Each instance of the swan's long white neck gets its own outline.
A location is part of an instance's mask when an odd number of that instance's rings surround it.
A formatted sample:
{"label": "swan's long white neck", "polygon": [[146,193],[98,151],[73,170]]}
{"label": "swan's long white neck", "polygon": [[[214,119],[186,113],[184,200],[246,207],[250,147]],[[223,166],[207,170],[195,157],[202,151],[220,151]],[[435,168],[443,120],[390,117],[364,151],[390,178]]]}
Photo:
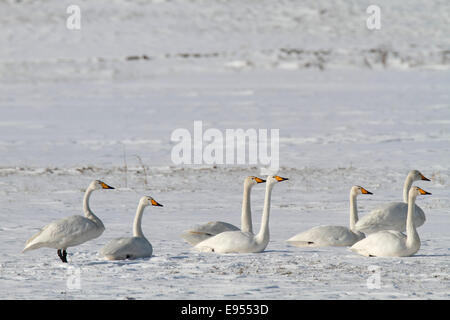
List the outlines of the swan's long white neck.
{"label": "swan's long white neck", "polygon": [[83,210],[85,214],[85,217],[93,221],[98,225],[102,227],[104,227],[103,223],[102,222],[91,210],[89,205],[89,201],[91,194],[95,189],[90,187],[89,186],[85,193],[83,201]]}
{"label": "swan's long white neck", "polygon": [[145,206],[144,204],[140,202],[137,209],[134,221],[133,228],[133,236],[136,237],[140,237],[144,238],[144,234],[143,234],[141,226],[142,218],[143,213]]}
{"label": "swan's long white neck", "polygon": [[349,225],[351,230],[354,230],[355,224],[357,223],[358,219],[357,206],[357,202],[356,200],[357,194],[351,191],[350,194],[350,221]]}
{"label": "swan's long white neck", "polygon": [[415,206],[415,202],[417,195],[413,193],[411,193],[410,195],[409,193],[408,210],[406,222],[406,234],[407,238],[406,242],[406,246],[410,248],[415,246],[420,243],[420,239],[415,227],[414,220]]}
{"label": "swan's long white neck", "polygon": [[409,173],[404,183],[403,192],[403,201],[406,203],[408,203],[408,198],[409,192],[414,181],[414,179],[412,175],[410,174]]}
{"label": "swan's long white neck", "polygon": [[252,225],[251,208],[251,197],[250,197],[252,185],[253,184],[247,183],[244,184],[243,200],[242,204],[241,223],[241,230],[244,232],[248,232],[253,233]]}
{"label": "swan's long white neck", "polygon": [[266,189],[264,204],[264,207],[262,217],[260,230],[256,236],[255,238],[256,242],[260,244],[263,243],[267,244],[268,243],[270,238],[269,227],[269,219],[270,211],[271,197],[272,189],[275,183],[271,183],[267,182]]}

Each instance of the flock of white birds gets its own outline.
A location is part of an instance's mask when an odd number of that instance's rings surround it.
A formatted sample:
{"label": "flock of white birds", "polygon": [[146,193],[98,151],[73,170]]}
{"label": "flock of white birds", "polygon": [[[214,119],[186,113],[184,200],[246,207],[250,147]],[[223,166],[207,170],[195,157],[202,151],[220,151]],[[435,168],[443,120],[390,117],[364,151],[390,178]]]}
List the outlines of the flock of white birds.
{"label": "flock of white birds", "polygon": [[[294,246],[303,247],[344,246],[359,254],[370,257],[374,256],[385,257],[402,257],[414,255],[420,248],[420,239],[416,229],[425,223],[425,215],[422,209],[415,204],[417,196],[431,194],[419,187],[413,185],[414,181],[422,180],[430,181],[417,170],[412,170],[406,178],[403,191],[403,202],[391,202],[376,208],[358,221],[357,203],[356,199],[359,194],[373,194],[361,186],[353,186],[350,191],[350,220],[349,227],[329,225],[316,227],[298,234],[288,239],[287,243]],[[203,252],[228,253],[250,253],[263,252],[269,243],[269,220],[272,189],[278,183],[289,179],[270,174],[265,180],[254,176],[247,177],[244,182],[244,188],[241,219],[241,228],[225,222],[215,221],[196,226],[182,234],[182,238],[197,250]],[[67,263],[67,248],[76,246],[100,236],[105,229],[103,223],[92,211],[89,206],[89,198],[94,190],[115,189],[98,179],[90,183],[85,193],[83,201],[84,216],[74,215],[49,224],[44,227],[27,241],[23,252],[44,247],[57,249],[57,253],[63,263]],[[113,239],[98,252],[107,260],[119,260],[151,257],[153,250],[151,243],[146,239],[141,227],[142,216],[146,206],[163,206],[150,196],[143,196],[139,202],[133,226],[133,237]],[[253,230],[251,214],[250,197],[252,187],[260,183],[266,183],[265,197],[260,230],[255,234]]]}

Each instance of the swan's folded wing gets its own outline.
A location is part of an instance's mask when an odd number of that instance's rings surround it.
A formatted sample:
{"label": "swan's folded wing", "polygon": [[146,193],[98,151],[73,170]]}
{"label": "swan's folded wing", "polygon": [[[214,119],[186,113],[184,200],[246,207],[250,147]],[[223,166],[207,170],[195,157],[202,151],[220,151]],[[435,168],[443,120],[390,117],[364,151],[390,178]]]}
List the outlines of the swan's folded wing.
{"label": "swan's folded wing", "polygon": [[220,221],[214,221],[204,224],[195,226],[186,232],[195,232],[208,234],[213,235],[220,234],[218,233],[229,231],[239,231],[240,229],[232,224]]}
{"label": "swan's folded wing", "polygon": [[45,226],[35,235],[27,241],[24,251],[35,249],[42,247],[47,247],[59,249],[64,249],[70,246],[74,246],[80,244],[97,237],[104,231],[100,228],[92,221],[82,216],[75,215],[56,221]]}
{"label": "swan's folded wing", "polygon": [[104,228],[99,228],[93,221],[89,219],[79,215],[74,215],[76,216],[71,216],[56,222],[54,224],[51,228],[47,228],[51,234],[52,239],[57,239],[58,242],[66,243],[71,246],[80,244],[97,237],[103,232]]}
{"label": "swan's folded wing", "polygon": [[199,251],[208,252],[229,253],[233,253],[252,252],[252,249],[256,246],[255,239],[253,234],[247,232],[235,231],[227,231],[229,232],[224,232],[203,241],[197,244],[194,248]]}
{"label": "swan's folded wing", "polygon": [[185,231],[181,236],[183,239],[192,245],[196,246],[195,245],[211,237],[223,232],[232,231],[239,231],[239,228],[231,224],[225,222],[219,221],[215,221],[200,225],[197,225],[190,229]]}
{"label": "swan's folded wing", "polygon": [[291,238],[287,240],[288,243],[295,246],[346,246],[351,245],[357,240],[357,236],[351,232],[348,228],[341,226],[317,226],[306,231],[298,234]]}
{"label": "swan's folded wing", "polygon": [[372,234],[358,242],[357,242],[349,249],[355,252],[365,256],[395,256],[395,252],[403,249],[406,236],[402,233],[397,231],[391,230],[386,230]]}
{"label": "swan's folded wing", "polygon": [[404,230],[406,224],[407,204],[400,202],[392,202],[380,206],[376,208],[369,213],[358,220],[355,226],[355,229],[366,234],[373,233],[383,230],[396,230],[400,229],[400,231]]}
{"label": "swan's folded wing", "polygon": [[320,231],[323,226],[318,226],[320,227],[314,227],[310,229],[303,232],[299,233],[292,237],[287,240],[288,243],[295,246],[308,246],[312,245],[317,242],[320,236]]}
{"label": "swan's folded wing", "polygon": [[[368,214],[362,217],[355,225],[356,230],[368,234],[384,230],[394,230],[402,232],[406,230],[406,220],[408,208],[407,204],[403,202],[391,202],[378,207],[373,210]],[[422,226],[426,219],[423,210],[415,204],[414,220],[416,227]]]}
{"label": "swan's folded wing", "polygon": [[146,239],[137,237],[133,237],[129,238],[117,238],[112,240],[105,245],[99,252],[99,255],[111,260],[122,260],[131,258],[135,258],[151,256],[152,252],[152,246]]}

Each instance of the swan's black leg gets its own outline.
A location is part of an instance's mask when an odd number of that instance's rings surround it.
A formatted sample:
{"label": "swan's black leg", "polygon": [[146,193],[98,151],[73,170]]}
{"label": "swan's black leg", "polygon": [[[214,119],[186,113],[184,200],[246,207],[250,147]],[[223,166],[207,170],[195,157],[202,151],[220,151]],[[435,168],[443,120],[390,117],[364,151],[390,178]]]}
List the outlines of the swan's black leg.
{"label": "swan's black leg", "polygon": [[61,249],[58,249],[57,251],[58,257],[62,260],[63,260],[61,252]]}
{"label": "swan's black leg", "polygon": [[59,257],[62,261],[63,263],[67,263],[67,259],[66,258],[67,254],[66,250],[63,250],[62,253],[60,248],[59,250],[58,248],[57,253]]}

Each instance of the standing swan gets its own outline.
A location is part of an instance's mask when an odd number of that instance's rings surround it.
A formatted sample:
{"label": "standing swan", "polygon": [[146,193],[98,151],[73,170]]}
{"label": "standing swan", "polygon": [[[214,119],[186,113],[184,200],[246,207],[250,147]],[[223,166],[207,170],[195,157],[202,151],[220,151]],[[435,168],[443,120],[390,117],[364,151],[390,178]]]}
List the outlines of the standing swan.
{"label": "standing swan", "polygon": [[99,180],[93,180],[90,184],[85,193],[83,203],[83,209],[86,217],[78,215],[71,216],[46,225],[36,234],[26,241],[26,245],[22,252],[37,249],[43,247],[47,247],[57,249],[57,253],[63,263],[67,263],[67,248],[79,245],[85,242],[98,237],[102,234],[105,228],[102,222],[91,210],[89,206],[89,199],[91,194],[94,190],[105,189],[115,189]]}
{"label": "standing swan", "polygon": [[244,181],[244,188],[241,219],[241,229],[231,224],[220,221],[213,221],[193,228],[184,232],[181,236],[187,242],[194,246],[199,243],[213,236],[226,231],[241,231],[253,233],[251,213],[251,204],[250,195],[252,187],[257,184],[266,182],[262,179],[254,176],[248,176]]}
{"label": "standing swan", "polygon": [[152,205],[153,206],[164,206],[156,202],[152,197],[144,196],[140,199],[134,221],[133,230],[133,237],[129,238],[117,238],[112,240],[101,249],[99,253],[108,260],[117,260],[134,259],[147,257],[151,257],[152,253],[152,245],[145,237],[142,231],[141,225],[142,215],[145,207]]}
{"label": "standing swan", "polygon": [[358,194],[373,194],[360,186],[352,186],[350,193],[350,224],[349,228],[341,226],[318,226],[298,234],[287,240],[289,244],[300,247],[305,247],[309,246],[312,247],[335,246],[350,246],[364,238],[364,234],[353,229],[358,218],[356,198]]}
{"label": "standing swan", "polygon": [[355,252],[365,256],[392,257],[402,257],[414,255],[419,250],[421,242],[417,232],[414,220],[415,202],[416,198],[419,194],[423,195],[427,195],[431,194],[418,187],[414,186],[409,190],[408,205],[408,210],[406,222],[406,236],[401,232],[394,230],[384,230],[370,235],[366,238],[353,245],[350,249]]}
{"label": "standing swan", "polygon": [[255,253],[264,251],[268,244],[270,239],[269,230],[269,218],[272,189],[276,183],[287,180],[289,179],[276,176],[268,176],[266,180],[266,190],[261,225],[259,233],[256,235],[250,232],[240,231],[231,231],[223,232],[215,236],[198,243],[194,248],[199,251],[206,252],[231,253]]}
{"label": "standing swan", "polygon": [[[416,170],[412,170],[408,175],[404,183],[403,196],[404,202],[393,202],[385,204],[373,210],[368,214],[362,217],[356,224],[355,229],[366,234],[374,233],[383,230],[396,230],[401,232],[405,231],[407,211],[408,211],[408,194],[413,182],[418,180],[431,181]],[[416,227],[422,226],[426,219],[423,210],[416,205],[415,208],[414,220]]]}

